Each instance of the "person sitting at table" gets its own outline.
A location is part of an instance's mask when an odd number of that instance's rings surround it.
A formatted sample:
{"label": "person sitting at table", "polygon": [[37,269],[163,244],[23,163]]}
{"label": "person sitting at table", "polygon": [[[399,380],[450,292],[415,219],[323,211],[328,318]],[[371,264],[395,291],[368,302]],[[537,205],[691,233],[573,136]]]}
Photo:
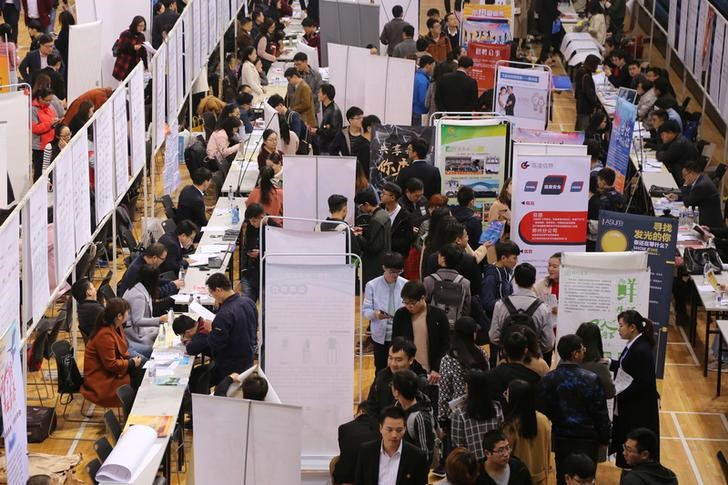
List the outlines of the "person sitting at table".
{"label": "person sitting at table", "polygon": [[192,174],[192,184],[185,187],[181,190],[175,215],[175,219],[178,224],[185,220],[189,220],[199,228],[206,226],[208,221],[207,221],[205,201],[205,193],[211,184],[212,173],[206,168],[202,167],[195,170]]}
{"label": "person sitting at table", "polygon": [[667,112],[658,108],[654,108],[648,116],[648,120],[645,121],[645,126],[649,128],[650,133],[648,138],[644,140],[644,148],[655,150],[661,146],[661,142],[658,131],[664,122],[668,120],[668,116]]}
{"label": "person sitting at table", "polygon": [[239,118],[229,116],[222,121],[220,128],[215,130],[210,136],[207,145],[207,157],[219,161],[231,158],[237,153],[241,145],[240,143],[232,143],[236,137],[239,128],[242,124]]}
{"label": "person sitting at table", "polygon": [[159,293],[159,270],[151,265],[143,265],[139,272],[138,282],[123,294],[123,299],[129,303],[129,318],[124,328],[129,347],[147,358],[151,356],[153,346],[159,331],[159,325],[167,321],[167,314],[157,317],[153,317],[153,304]]}
{"label": "person sitting at table", "polygon": [[[167,251],[164,245],[157,243],[153,243],[146,248],[143,253],[135,258],[124,273],[123,277],[117,286],[117,294],[122,295],[130,288],[135,285],[138,281],[140,270],[142,266],[147,265],[157,268],[163,263],[167,256]],[[164,298],[177,293],[178,289],[184,286],[183,280],[174,280],[162,283],[159,287],[159,298]]]}
{"label": "person sitting at table", "polygon": [[116,390],[122,385],[129,384],[135,389],[139,388],[144,375],[141,355],[131,356],[122,327],[128,317],[129,307],[128,303],[120,298],[113,298],[108,301],[103,313],[99,317],[96,326],[89,337],[84,354],[84,381],[80,390],[81,394],[90,401],[100,406],[109,407],[119,407],[121,404],[116,394]]}
{"label": "person sitting at table", "polygon": [[278,153],[281,157],[281,163],[283,160],[283,153],[278,148],[278,143],[279,139],[278,135],[274,130],[269,128],[270,129],[265,129],[262,135],[262,144],[257,158],[258,164],[258,168],[262,169],[266,164],[267,157],[272,153]]}
{"label": "person sitting at table", "polygon": [[247,85],[251,89],[253,98],[253,104],[258,105],[262,101],[265,94],[265,91],[261,83],[261,79],[255,65],[258,57],[255,47],[250,46],[243,49],[241,53],[241,57],[244,61],[242,65],[240,83]]}
{"label": "person sitting at table", "polygon": [[672,201],[682,200],[686,207],[697,207],[699,211],[700,224],[716,229],[725,227],[725,221],[722,214],[721,207],[721,200],[720,195],[715,185],[707,175],[703,174],[701,168],[697,162],[689,159],[682,168],[682,175],[684,182],[680,194],[673,193],[666,196]]}
{"label": "person sitting at table", "polygon": [[224,273],[215,273],[207,279],[206,284],[209,294],[213,297],[218,308],[216,315],[212,321],[204,320],[205,328],[209,333],[208,341],[215,364],[212,374],[211,384],[217,384],[226,376],[234,372],[241,373],[252,367],[255,347],[258,316],[255,304],[252,300],[232,290],[232,284]]}
{"label": "person sitting at table", "polygon": [[259,177],[259,182],[251,192],[246,201],[246,207],[259,202],[263,207],[267,215],[274,216],[283,216],[283,189],[277,187],[273,181],[275,174],[273,169],[269,166],[265,166],[260,170]]}
{"label": "person sitting at table", "polygon": [[176,335],[181,337],[181,341],[185,348],[186,353],[191,356],[200,355],[204,355],[211,356],[211,351],[208,342],[208,338],[209,334],[206,329],[202,319],[195,320],[189,316],[183,314],[174,319],[172,327],[173,331]]}
{"label": "person sitting at table", "polygon": [[97,300],[97,292],[95,287],[91,281],[87,278],[81,278],[74,283],[72,287],[71,292],[78,305],[77,307],[78,327],[86,344],[89,337],[95,328],[98,318],[104,312],[104,307]]}
{"label": "person sitting at table", "polygon": [[273,153],[269,155],[266,161],[266,165],[274,170],[274,174],[273,181],[276,187],[282,188],[283,184],[283,167],[281,157],[278,153]]}
{"label": "person sitting at table", "polygon": [[193,249],[193,243],[199,231],[196,225],[188,220],[182,220],[176,227],[174,233],[166,233],[160,238],[158,242],[164,245],[167,250],[167,256],[159,268],[160,273],[170,273],[176,276],[182,268],[187,268],[188,264],[185,259],[187,255],[191,253]]}
{"label": "person sitting at table", "polygon": [[254,371],[243,379],[241,375],[237,373],[232,373],[221,380],[215,388],[214,396],[233,397],[257,401],[264,401],[268,393],[269,387],[268,381],[256,371]]}
{"label": "person sitting at table", "polygon": [[662,143],[656,154],[657,160],[663,163],[673,176],[678,186],[683,186],[682,168],[687,160],[698,160],[699,154],[695,145],[691,142],[682,134],[678,124],[673,120],[668,119],[658,128],[658,133]]}
{"label": "person sitting at table", "polygon": [[652,110],[656,101],[656,95],[652,82],[646,79],[642,79],[637,84],[638,103],[637,108],[637,116],[639,120],[646,120],[649,118],[649,114]]}
{"label": "person sitting at table", "polygon": [[681,133],[682,133],[683,129],[683,125],[681,116],[678,112],[679,107],[676,100],[670,96],[661,96],[656,99],[654,106],[656,108],[664,110],[667,114],[669,120],[673,120],[677,123]]}

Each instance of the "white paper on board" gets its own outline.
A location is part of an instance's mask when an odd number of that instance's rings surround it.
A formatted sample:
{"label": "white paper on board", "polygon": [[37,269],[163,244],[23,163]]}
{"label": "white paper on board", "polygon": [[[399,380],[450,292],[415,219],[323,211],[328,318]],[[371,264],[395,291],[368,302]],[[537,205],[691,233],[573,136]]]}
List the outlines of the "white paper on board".
{"label": "white paper on board", "polygon": [[113,133],[113,111],[111,105],[106,105],[100,109],[97,117],[93,124],[94,130],[94,139],[95,157],[94,172],[95,184],[94,189],[96,212],[96,219],[97,225],[110,212],[114,209],[115,196],[114,189],[114,156]]}
{"label": "white paper on board", "polygon": [[723,56],[723,49],[720,47],[724,45],[725,27],[726,23],[722,16],[717,16],[715,31],[713,42],[712,57],[710,65],[710,74],[709,93],[715,105],[719,107],[721,80],[721,75]]}
{"label": "white paper on board", "polygon": [[81,136],[76,139],[71,147],[73,160],[73,178],[74,212],[75,252],[77,252],[87,243],[91,240],[91,221],[90,184],[88,153],[88,141],[85,136]]}
{"label": "white paper on board", "polygon": [[162,44],[154,61],[154,72],[152,80],[155,92],[153,109],[154,111],[154,125],[153,129],[155,134],[154,143],[154,149],[159,148],[164,141],[165,125],[167,120],[165,107],[166,97],[166,57],[167,49],[166,44]]}
{"label": "white paper on board", "polygon": [[20,297],[19,285],[20,277],[20,250],[19,219],[20,213],[16,211],[10,215],[8,220],[0,230],[0,303],[4,309],[0,323],[0,335],[5,335],[12,324],[19,319]]}
{"label": "white paper on board", "polygon": [[178,87],[178,65],[177,67],[179,53],[178,51],[179,47],[177,43],[177,39],[175,35],[170,35],[166,41],[167,47],[167,59],[168,63],[167,70],[167,86],[166,90],[167,102],[167,111],[166,120],[168,124],[177,119],[177,114],[179,110],[177,95]]}
{"label": "white paper on board", "polygon": [[129,84],[129,99],[131,134],[132,176],[135,177],[143,168],[146,161],[146,136],[145,121],[144,88],[143,69],[137,67],[132,74]]}
{"label": "white paper on board", "polygon": [[42,175],[34,186],[29,192],[27,202],[23,214],[23,241],[24,245],[23,264],[23,289],[30,292],[23,301],[30,302],[31,311],[30,315],[35,323],[42,317],[50,301],[48,254],[48,214],[47,175]]}
{"label": "white paper on board", "polygon": [[67,147],[59,153],[55,161],[56,163],[53,173],[54,217],[55,251],[56,268],[50,268],[49,271],[56,271],[56,282],[63,282],[66,271],[73,265],[76,253],[75,236],[75,220],[73,164],[73,155],[71,147]]}
{"label": "white paper on board", "polygon": [[679,34],[678,43],[677,50],[678,48],[678,55],[681,59],[685,60],[685,49],[687,33],[687,22],[688,16],[686,10],[689,9],[688,0],[680,0]]}
{"label": "white paper on board", "polygon": [[677,21],[677,16],[678,0],[670,0],[668,12],[668,31],[669,47],[675,47],[675,43],[677,27],[676,25]]}
{"label": "white paper on board", "polygon": [[127,91],[126,86],[118,87],[113,99],[113,103],[114,119],[113,123],[114,129],[115,171],[115,188],[116,198],[125,193],[129,182],[129,161],[128,140],[129,142],[126,102],[126,95]]}

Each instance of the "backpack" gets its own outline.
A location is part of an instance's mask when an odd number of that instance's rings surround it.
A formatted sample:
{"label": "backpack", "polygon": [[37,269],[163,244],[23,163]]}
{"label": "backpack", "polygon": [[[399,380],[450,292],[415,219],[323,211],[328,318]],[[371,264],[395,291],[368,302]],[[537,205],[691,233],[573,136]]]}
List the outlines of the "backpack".
{"label": "backpack", "polygon": [[461,282],[463,279],[463,275],[458,275],[452,280],[443,280],[439,274],[435,273],[430,275],[435,281],[434,288],[432,293],[431,304],[436,307],[441,309],[446,313],[451,330],[456,320],[462,316],[465,298],[465,292]]}
{"label": "backpack", "polygon": [[83,378],[78,368],[74,357],[72,353],[68,353],[59,359],[60,367],[58,370],[58,392],[64,394],[71,394],[79,392],[80,388],[83,383]]}
{"label": "backpack", "polygon": [[534,313],[543,302],[537,298],[526,310],[518,309],[517,310],[508,296],[501,299],[509,313],[508,317],[504,320],[502,328],[502,334],[510,327],[519,326],[526,327],[534,331],[537,335],[541,334],[533,318]]}

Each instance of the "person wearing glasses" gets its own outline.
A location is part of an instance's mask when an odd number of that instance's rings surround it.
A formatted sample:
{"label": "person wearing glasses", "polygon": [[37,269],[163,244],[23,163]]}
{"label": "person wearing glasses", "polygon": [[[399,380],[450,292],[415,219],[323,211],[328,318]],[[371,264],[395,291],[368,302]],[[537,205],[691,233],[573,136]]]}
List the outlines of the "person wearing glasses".
{"label": "person wearing glasses", "polygon": [[565,481],[566,485],[595,485],[596,481],[595,478],[597,467],[595,462],[583,453],[576,453],[570,455],[566,461],[564,471],[565,469]]}
{"label": "person wearing glasses", "polygon": [[511,454],[512,449],[505,435],[501,431],[495,430],[487,433],[483,440],[483,447],[485,458],[477,484],[495,485],[507,483],[509,485],[532,485],[533,483],[529,470],[520,460]]}
{"label": "person wearing glasses", "polygon": [[572,453],[584,453],[595,462],[598,460],[600,447],[606,446],[609,442],[610,434],[610,424],[604,392],[598,376],[592,372],[581,367],[586,349],[581,338],[576,335],[565,335],[559,339],[557,350],[561,360],[556,368],[542,378],[537,400],[537,409],[552,421],[552,439],[555,456],[557,480],[557,485],[565,485],[565,462]]}
{"label": "person wearing glasses", "polygon": [[622,455],[630,469],[621,476],[620,485],[637,485],[646,483],[660,485],[678,485],[678,480],[674,472],[660,464],[656,457],[658,449],[659,438],[652,430],[642,427],[634,429],[627,434],[627,438],[622,446],[623,450]]}
{"label": "person wearing glasses", "polygon": [[374,353],[375,375],[387,366],[388,353],[392,340],[392,323],[395,312],[403,306],[401,295],[402,290],[407,280],[401,276],[404,266],[404,260],[401,254],[394,252],[386,252],[382,259],[382,275],[366,283],[363,308],[364,316],[370,321],[371,337],[374,343]]}

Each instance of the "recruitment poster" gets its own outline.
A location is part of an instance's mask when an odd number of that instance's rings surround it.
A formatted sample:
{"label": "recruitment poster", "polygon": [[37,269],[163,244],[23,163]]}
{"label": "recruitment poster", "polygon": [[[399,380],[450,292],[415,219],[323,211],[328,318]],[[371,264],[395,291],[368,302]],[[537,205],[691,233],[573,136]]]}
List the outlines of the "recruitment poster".
{"label": "recruitment poster", "polygon": [[572,251],[578,252],[584,251],[586,242],[588,193],[590,170],[590,160],[588,156],[566,156],[562,155],[542,156],[519,155],[513,160],[512,199],[512,221],[511,238],[521,249],[520,261],[534,264],[540,277],[546,275],[546,268],[549,257],[557,252]]}
{"label": "recruitment poster", "polygon": [[385,182],[395,182],[400,170],[410,164],[407,153],[407,146],[411,140],[420,138],[425,140],[431,148],[427,158],[432,163],[433,133],[433,127],[419,127],[392,125],[380,125],[375,127],[371,143],[369,174],[370,184],[377,189],[381,188]]}
{"label": "recruitment poster", "polygon": [[510,4],[500,5],[484,5],[468,3],[463,6],[463,16],[460,41],[462,46],[468,49],[469,43],[474,42],[482,44],[505,44],[512,41],[512,34],[511,25],[513,21],[513,9]]}
{"label": "recruitment poster", "polygon": [[616,177],[614,186],[617,191],[623,192],[630,159],[630,152],[633,139],[633,131],[637,113],[636,106],[622,98],[617,99],[607,157],[606,162],[606,166],[612,168],[616,173]]}
{"label": "recruitment poster", "polygon": [[437,135],[435,162],[441,173],[443,193],[455,204],[458,190],[461,186],[469,186],[474,190],[475,196],[476,212],[480,214],[487,213],[491,205],[500,192],[505,177],[507,150],[508,124],[501,119],[484,119],[480,120],[441,120],[437,125]]}
{"label": "recruitment poster", "polygon": [[560,297],[558,302],[557,339],[564,335],[575,333],[581,323],[590,322],[597,324],[601,331],[604,354],[607,358],[617,359],[627,343],[619,337],[617,315],[622,311],[634,309],[643,314],[647,313],[649,302],[650,270],[645,265],[634,265],[636,259],[632,253],[613,253],[611,258],[599,261],[605,255],[596,253],[574,254],[576,262],[571,262],[570,253],[563,256],[560,274]]}
{"label": "recruitment poster", "polygon": [[2,353],[0,357],[0,398],[2,402],[3,436],[7,467],[6,472],[8,485],[25,485],[28,478],[28,455],[25,395],[21,358],[20,329],[16,317],[0,342],[0,348]]}
{"label": "recruitment poster", "polygon": [[677,237],[677,223],[672,219],[605,211],[600,211],[597,239],[597,250],[605,252],[626,251],[643,251],[647,253],[649,266],[651,270],[648,317],[665,333],[664,338],[659,338],[660,345],[657,355],[657,367],[658,379],[664,375],[664,361],[666,349],[666,335],[669,318]]}
{"label": "recruitment poster", "polygon": [[534,143],[554,145],[583,145],[585,137],[584,132],[558,132],[546,130],[530,129],[515,127],[512,132],[512,137],[515,142],[520,143]]}
{"label": "recruitment poster", "polygon": [[499,66],[496,72],[496,89],[494,95],[494,111],[508,117],[517,127],[535,129],[545,129],[547,125],[549,108],[548,101],[551,83],[551,72],[539,68],[527,69]]}
{"label": "recruitment poster", "polygon": [[467,46],[467,55],[473,59],[473,66],[469,75],[477,81],[479,94],[481,94],[485,91],[494,88],[494,80],[496,68],[496,63],[501,60],[508,60],[510,57],[510,45],[493,44],[489,44],[478,42],[470,42]]}

